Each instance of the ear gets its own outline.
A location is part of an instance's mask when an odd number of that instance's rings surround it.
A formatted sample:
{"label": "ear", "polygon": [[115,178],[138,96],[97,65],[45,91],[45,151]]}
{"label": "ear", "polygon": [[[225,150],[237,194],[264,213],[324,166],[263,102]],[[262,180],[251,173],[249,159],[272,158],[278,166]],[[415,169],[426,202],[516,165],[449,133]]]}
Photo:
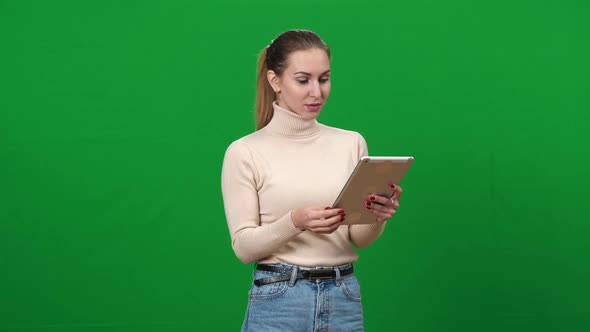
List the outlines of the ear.
{"label": "ear", "polygon": [[272,88],[277,94],[280,93],[280,89],[279,84],[280,79],[273,70],[268,70],[267,73],[267,79],[269,83]]}

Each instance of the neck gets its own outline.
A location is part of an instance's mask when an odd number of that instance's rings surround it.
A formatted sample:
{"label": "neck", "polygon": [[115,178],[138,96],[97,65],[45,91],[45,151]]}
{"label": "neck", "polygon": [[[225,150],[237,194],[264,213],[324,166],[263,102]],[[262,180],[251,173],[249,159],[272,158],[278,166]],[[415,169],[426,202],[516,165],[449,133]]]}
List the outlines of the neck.
{"label": "neck", "polygon": [[274,113],[272,118],[266,128],[276,133],[287,136],[296,137],[304,137],[319,133],[320,126],[316,119],[306,120],[299,115],[282,107],[275,101],[273,104]]}

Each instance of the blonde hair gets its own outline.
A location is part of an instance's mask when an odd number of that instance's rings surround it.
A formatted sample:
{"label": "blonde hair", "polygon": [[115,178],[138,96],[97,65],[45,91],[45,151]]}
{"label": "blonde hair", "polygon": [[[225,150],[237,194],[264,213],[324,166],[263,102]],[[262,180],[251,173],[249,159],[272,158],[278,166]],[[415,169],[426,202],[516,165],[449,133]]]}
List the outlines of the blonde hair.
{"label": "blonde hair", "polygon": [[287,61],[289,56],[296,51],[317,48],[324,50],[330,59],[330,50],[326,43],[316,34],[310,31],[297,29],[287,31],[281,34],[260,52],[258,60],[258,71],[257,86],[255,104],[255,110],[256,130],[262,129],[269,123],[272,118],[274,113],[272,104],[276,99],[276,95],[267,78],[267,74],[268,70],[273,70],[277,76],[281,76],[288,65]]}

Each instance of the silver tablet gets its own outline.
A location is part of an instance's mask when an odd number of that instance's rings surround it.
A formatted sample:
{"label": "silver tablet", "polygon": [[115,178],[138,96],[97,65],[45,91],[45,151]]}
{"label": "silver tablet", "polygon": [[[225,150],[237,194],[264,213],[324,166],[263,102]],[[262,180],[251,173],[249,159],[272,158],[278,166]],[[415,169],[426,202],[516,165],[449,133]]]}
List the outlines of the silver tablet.
{"label": "silver tablet", "polygon": [[414,158],[410,156],[402,157],[389,157],[365,156],[359,161],[334,203],[331,207],[343,209],[347,215],[343,224],[368,224],[376,222],[376,218],[365,206],[366,197],[371,193],[390,197],[393,192],[389,184],[394,184],[399,185],[413,162]]}

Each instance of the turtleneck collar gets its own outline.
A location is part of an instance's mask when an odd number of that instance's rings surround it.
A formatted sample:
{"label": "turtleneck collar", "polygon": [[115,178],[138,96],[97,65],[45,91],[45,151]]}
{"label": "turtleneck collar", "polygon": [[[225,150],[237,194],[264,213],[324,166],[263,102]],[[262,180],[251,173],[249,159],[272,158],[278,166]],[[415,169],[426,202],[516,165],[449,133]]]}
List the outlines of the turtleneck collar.
{"label": "turtleneck collar", "polygon": [[271,121],[267,124],[266,128],[276,133],[293,137],[303,137],[312,135],[320,131],[320,126],[316,119],[311,120],[307,120],[301,117],[301,116],[278,105],[277,101],[273,101],[273,108],[274,112]]}

